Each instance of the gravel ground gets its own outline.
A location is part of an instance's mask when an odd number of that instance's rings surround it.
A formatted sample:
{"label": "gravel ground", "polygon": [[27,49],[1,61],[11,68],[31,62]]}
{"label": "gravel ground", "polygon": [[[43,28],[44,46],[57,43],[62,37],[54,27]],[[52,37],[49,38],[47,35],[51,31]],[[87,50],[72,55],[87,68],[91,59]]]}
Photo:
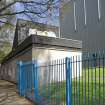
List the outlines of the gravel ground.
{"label": "gravel ground", "polygon": [[19,96],[17,92],[16,85],[6,81],[2,80],[0,80],[0,105],[35,105],[33,104],[29,101],[23,97]]}

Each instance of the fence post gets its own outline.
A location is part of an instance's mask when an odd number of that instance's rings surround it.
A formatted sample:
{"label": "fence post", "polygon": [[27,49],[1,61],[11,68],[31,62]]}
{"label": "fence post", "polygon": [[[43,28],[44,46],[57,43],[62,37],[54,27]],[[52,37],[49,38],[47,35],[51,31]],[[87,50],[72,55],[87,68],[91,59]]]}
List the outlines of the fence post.
{"label": "fence post", "polygon": [[66,68],[66,105],[72,105],[72,70],[71,65],[70,58],[66,58],[66,66],[65,64]]}
{"label": "fence post", "polygon": [[22,90],[23,92],[22,88],[23,90],[22,81],[22,62],[20,60],[18,63],[18,85],[19,93],[22,97]]}
{"label": "fence post", "polygon": [[34,71],[34,75],[35,83],[34,82],[35,87],[34,85],[35,89],[34,93],[35,99],[38,103],[39,101],[39,78],[38,74],[39,76],[38,71],[38,64],[36,59],[34,62],[34,69],[33,67]]}
{"label": "fence post", "polygon": [[17,62],[17,78],[16,76],[17,82],[17,88],[19,93],[20,91],[19,90],[19,86],[20,82],[19,79],[20,77],[19,72],[20,74],[19,70],[19,66],[20,68],[19,62]]}

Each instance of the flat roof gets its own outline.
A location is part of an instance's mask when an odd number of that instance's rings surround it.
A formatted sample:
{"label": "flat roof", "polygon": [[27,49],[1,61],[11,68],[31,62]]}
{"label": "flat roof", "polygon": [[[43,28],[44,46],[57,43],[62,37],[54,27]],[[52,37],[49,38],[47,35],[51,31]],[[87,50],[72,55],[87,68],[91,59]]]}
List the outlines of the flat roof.
{"label": "flat roof", "polygon": [[53,47],[57,47],[68,48],[73,50],[74,49],[81,50],[82,48],[82,41],[69,39],[61,38],[51,37],[36,35],[32,35],[28,37],[18,46],[16,46],[18,47],[14,49],[3,59],[2,63],[4,63],[13,57],[14,57],[21,52],[29,47],[33,45],[40,45],[40,48],[42,46],[43,48],[43,46],[47,48],[48,45]]}

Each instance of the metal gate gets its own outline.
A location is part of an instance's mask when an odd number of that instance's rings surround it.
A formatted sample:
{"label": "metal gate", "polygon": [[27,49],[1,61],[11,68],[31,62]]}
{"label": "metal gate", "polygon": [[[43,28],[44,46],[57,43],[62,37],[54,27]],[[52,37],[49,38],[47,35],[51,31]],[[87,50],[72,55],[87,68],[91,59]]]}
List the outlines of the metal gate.
{"label": "metal gate", "polygon": [[25,97],[31,100],[39,105],[71,105],[71,96],[72,91],[71,84],[72,84],[71,77],[72,79],[70,69],[71,69],[70,62],[70,58],[66,58],[64,59],[63,59],[52,61],[48,63],[42,64],[44,65],[39,65],[37,61],[22,61],[18,62],[18,88],[20,95]]}

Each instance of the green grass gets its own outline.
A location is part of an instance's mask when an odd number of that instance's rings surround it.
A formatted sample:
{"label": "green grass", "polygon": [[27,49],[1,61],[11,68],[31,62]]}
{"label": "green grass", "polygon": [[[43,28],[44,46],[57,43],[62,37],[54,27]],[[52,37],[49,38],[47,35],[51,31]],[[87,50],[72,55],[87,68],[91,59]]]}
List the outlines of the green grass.
{"label": "green grass", "polygon": [[[89,69],[83,70],[82,75],[80,78],[76,78],[72,79],[72,105],[105,105],[105,69],[104,71],[104,75],[103,74],[103,68],[91,68],[88,70]],[[66,102],[66,82],[64,81],[61,83],[53,83],[49,85],[46,87],[45,87],[41,90],[40,90],[42,95],[43,92],[43,95],[47,101],[52,103],[52,105],[64,105],[62,104]],[[103,78],[103,76],[104,77],[104,81]],[[100,75],[100,79],[99,77]],[[104,86],[103,84],[104,82]]]}

